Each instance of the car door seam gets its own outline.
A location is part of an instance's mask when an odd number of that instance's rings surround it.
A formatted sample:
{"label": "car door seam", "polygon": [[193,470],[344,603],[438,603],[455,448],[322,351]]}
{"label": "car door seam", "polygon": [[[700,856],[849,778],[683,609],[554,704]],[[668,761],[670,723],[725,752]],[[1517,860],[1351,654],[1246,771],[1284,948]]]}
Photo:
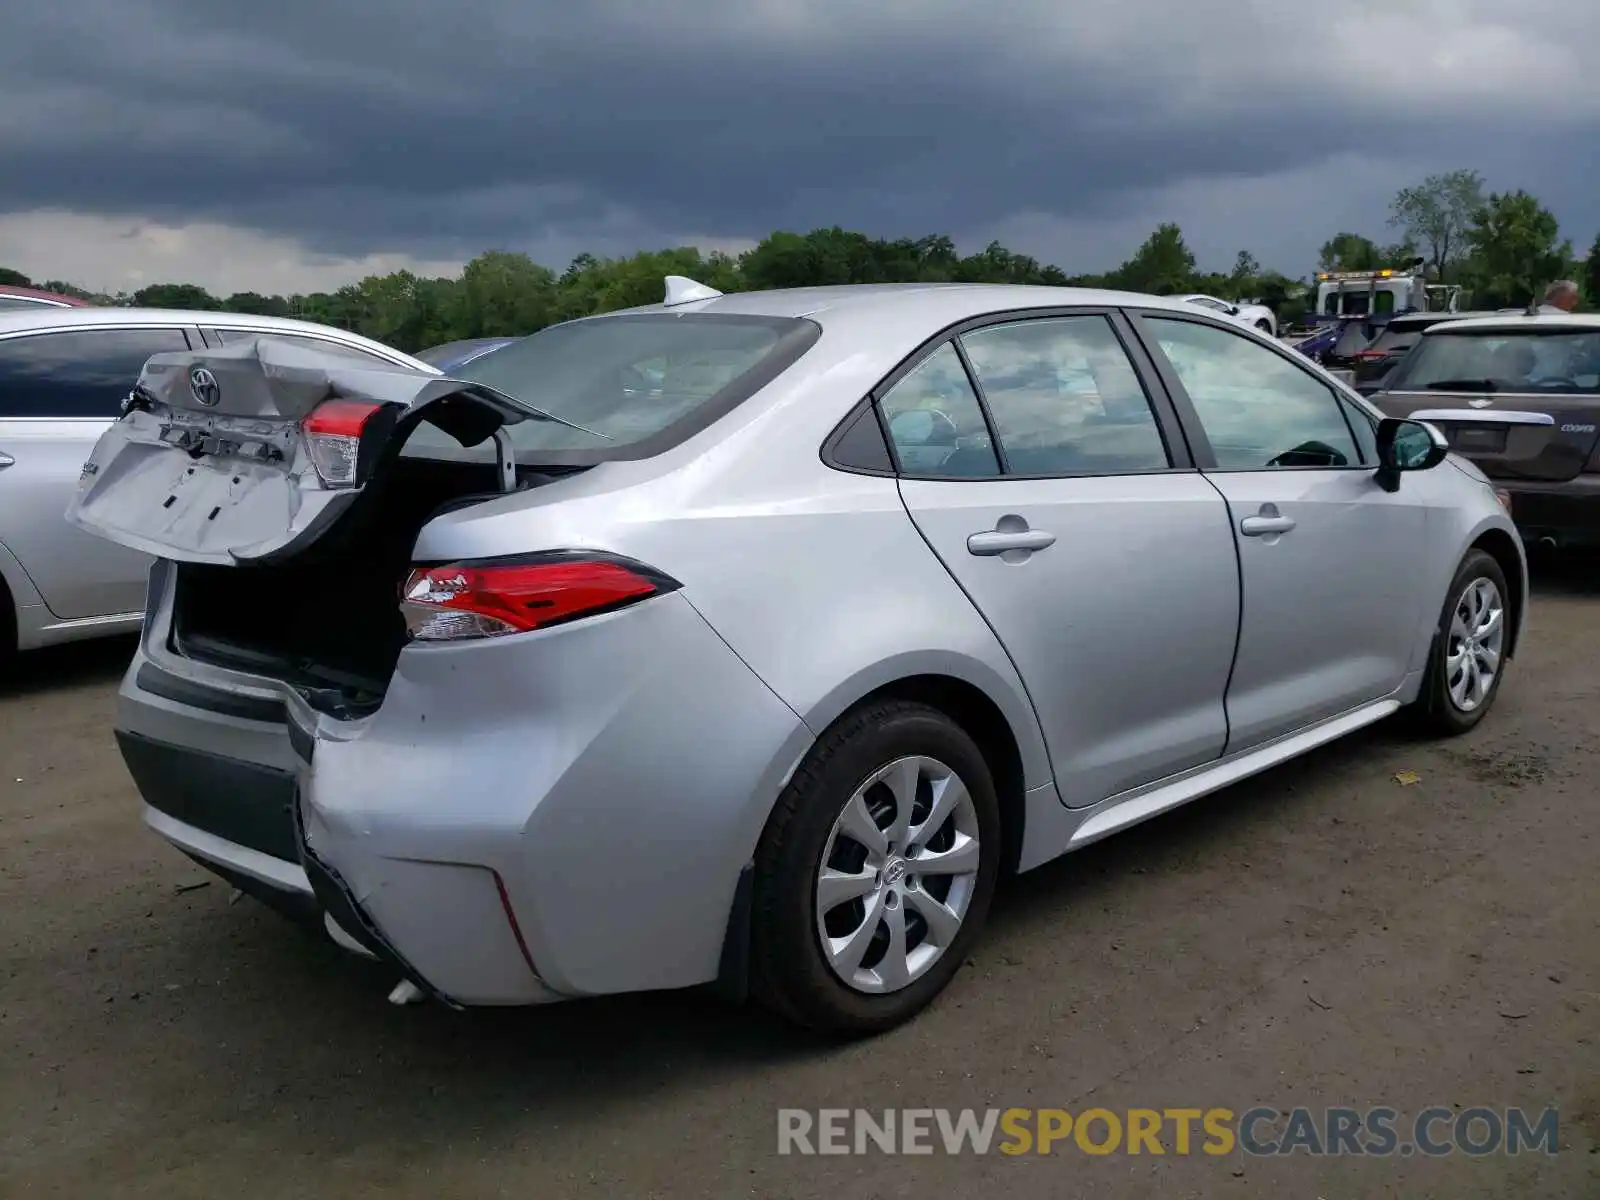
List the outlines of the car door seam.
{"label": "car door seam", "polygon": [[1235,642],[1224,684],[1223,707],[1225,738],[1220,757],[1225,757],[1232,749],[1231,714],[1228,703],[1242,642],[1245,611],[1245,592],[1244,569],[1242,558],[1243,552],[1238,531],[1235,527],[1234,513],[1231,503],[1226,495],[1210,477],[1210,472],[1202,470],[1198,473],[1222,500],[1230,537],[1235,553],[1237,614],[1235,632]]}
{"label": "car door seam", "polygon": [[939,565],[951,579],[989,631],[1013,670],[1030,710],[1033,714],[1046,760],[1049,764],[1052,783],[1056,785],[1058,799],[1065,806],[1065,798],[1061,796],[1058,775],[1051,748],[1037,705],[1024,675],[1011,650],[990,619],[956,573],[934,546],[918,522],[903,492],[903,480],[896,477],[896,491],[911,527]]}
{"label": "car door seam", "polygon": [[792,706],[732,644],[698,608],[684,591],[680,590],[678,594],[696,615],[740,663],[744,665],[769,693],[794,715],[804,728],[815,738],[819,736],[819,731],[813,728],[801,713]]}

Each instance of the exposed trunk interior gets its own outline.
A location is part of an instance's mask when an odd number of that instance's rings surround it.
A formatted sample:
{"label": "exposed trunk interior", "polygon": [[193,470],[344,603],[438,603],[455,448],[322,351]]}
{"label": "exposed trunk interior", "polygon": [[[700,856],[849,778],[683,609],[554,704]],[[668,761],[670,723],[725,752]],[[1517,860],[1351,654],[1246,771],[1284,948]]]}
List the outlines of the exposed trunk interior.
{"label": "exposed trunk interior", "polygon": [[[398,603],[416,537],[428,520],[449,508],[491,499],[499,494],[497,469],[492,462],[456,462],[401,456],[368,485],[349,513],[302,553],[279,565],[227,567],[177,563],[172,649],[189,657],[290,682],[317,708],[334,716],[355,717],[374,710],[380,703],[407,635]],[[556,476],[522,469],[518,484],[534,487]]]}

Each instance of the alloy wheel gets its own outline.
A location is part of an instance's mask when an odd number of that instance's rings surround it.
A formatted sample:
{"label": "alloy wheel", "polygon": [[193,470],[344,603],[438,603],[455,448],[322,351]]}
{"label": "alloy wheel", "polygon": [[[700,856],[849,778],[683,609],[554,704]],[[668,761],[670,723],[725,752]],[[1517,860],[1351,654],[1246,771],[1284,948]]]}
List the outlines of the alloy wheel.
{"label": "alloy wheel", "polygon": [[1452,705],[1463,714],[1473,712],[1483,703],[1492,690],[1501,665],[1505,631],[1505,608],[1499,589],[1491,579],[1481,577],[1468,584],[1453,607],[1445,659],[1446,688]]}
{"label": "alloy wheel", "polygon": [[855,790],[836,819],[823,849],[815,883],[816,926],[825,960],[836,977],[853,990],[871,994],[898,992],[925,974],[949,949],[960,931],[976,887],[981,860],[977,810],[966,786],[954,770],[932,757],[903,757],[877,770]]}

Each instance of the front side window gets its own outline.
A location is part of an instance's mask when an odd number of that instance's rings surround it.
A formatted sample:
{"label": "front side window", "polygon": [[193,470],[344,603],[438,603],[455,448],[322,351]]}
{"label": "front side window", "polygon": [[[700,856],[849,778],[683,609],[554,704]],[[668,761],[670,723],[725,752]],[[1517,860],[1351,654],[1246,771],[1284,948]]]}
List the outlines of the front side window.
{"label": "front side window", "polygon": [[1166,447],[1142,384],[1108,319],[1100,314],[1035,319],[981,328],[960,337],[981,389],[1011,474],[1043,476],[1145,472],[1170,468]]}
{"label": "front side window", "polygon": [[1221,328],[1147,314],[1142,319],[1156,339],[1193,406],[1214,453],[1219,471],[1246,471],[1300,467],[1353,467],[1363,460],[1332,388],[1256,341]]}
{"label": "front side window", "polygon": [[181,328],[129,330],[101,329],[36,334],[0,340],[0,417],[91,417],[115,419],[150,356],[162,352],[188,350],[189,344]]}

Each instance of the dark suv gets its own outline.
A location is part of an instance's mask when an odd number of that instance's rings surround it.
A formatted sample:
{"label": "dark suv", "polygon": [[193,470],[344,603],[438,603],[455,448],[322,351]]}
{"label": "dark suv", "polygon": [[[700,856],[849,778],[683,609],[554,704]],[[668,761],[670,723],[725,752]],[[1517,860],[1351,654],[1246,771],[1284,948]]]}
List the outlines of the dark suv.
{"label": "dark suv", "polygon": [[1511,514],[1526,542],[1554,546],[1600,546],[1600,314],[1500,315],[1469,320],[1456,316],[1428,327],[1369,399],[1387,415],[1431,422],[1447,435],[1453,451],[1477,466],[1511,501]]}

